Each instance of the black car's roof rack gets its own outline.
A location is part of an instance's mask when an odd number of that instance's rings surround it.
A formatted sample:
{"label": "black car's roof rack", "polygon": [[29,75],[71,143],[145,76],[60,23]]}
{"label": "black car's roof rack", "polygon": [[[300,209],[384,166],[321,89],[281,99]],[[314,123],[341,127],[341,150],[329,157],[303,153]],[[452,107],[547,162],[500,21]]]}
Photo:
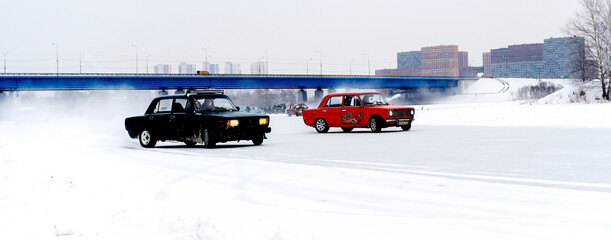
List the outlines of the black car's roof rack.
{"label": "black car's roof rack", "polygon": [[218,89],[207,89],[203,90],[188,90],[186,93],[187,96],[201,94],[224,94],[224,90]]}

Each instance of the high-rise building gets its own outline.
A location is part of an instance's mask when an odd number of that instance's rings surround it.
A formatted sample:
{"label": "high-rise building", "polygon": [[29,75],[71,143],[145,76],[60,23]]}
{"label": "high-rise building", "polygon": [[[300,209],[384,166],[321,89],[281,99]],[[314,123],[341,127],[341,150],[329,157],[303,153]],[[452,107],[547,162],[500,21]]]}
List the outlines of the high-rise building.
{"label": "high-rise building", "polygon": [[503,77],[522,78],[537,77],[543,63],[543,44],[523,44],[519,45],[511,45],[506,48],[495,49],[491,50],[491,77]]}
{"label": "high-rise building", "polygon": [[224,70],[226,74],[242,74],[240,64],[238,64],[230,62],[225,62],[225,68]]}
{"label": "high-rise building", "polygon": [[584,39],[579,37],[568,37],[564,38],[555,38],[545,39],[544,43],[513,45],[507,47],[509,48],[491,49],[490,77],[496,77],[527,78],[558,78],[571,77],[568,65],[569,63],[571,54],[578,51],[583,51],[583,47]]}
{"label": "high-rise building", "polygon": [[267,67],[266,62],[260,61],[251,64],[251,74],[266,74],[267,72]]}
{"label": "high-rise building", "polygon": [[446,46],[423,47],[421,48],[422,56],[422,76],[447,77],[459,77],[459,63],[458,45],[444,45]]}
{"label": "high-rise building", "polygon": [[491,55],[491,64],[506,63],[508,63],[509,60],[508,55],[508,48],[501,48],[497,49],[493,49],[490,51]]}
{"label": "high-rise building", "polygon": [[376,70],[376,75],[389,76],[421,76],[444,77],[476,77],[476,69],[473,67],[469,67],[468,60],[468,52],[459,52],[457,45],[448,45],[446,46],[423,47],[420,51],[415,51],[401,52],[397,53],[397,69],[384,69]]}
{"label": "high-rise building", "polygon": [[408,52],[401,52],[397,53],[397,68],[409,69],[410,68],[420,68],[421,66],[421,51],[410,51]]}
{"label": "high-rise building", "polygon": [[458,53],[458,57],[459,77],[469,77],[476,76],[475,69],[476,68],[470,67],[469,68],[468,52],[460,51]]}
{"label": "high-rise building", "polygon": [[460,68],[464,68],[468,67],[468,52],[460,51],[458,53],[458,67]]}
{"label": "high-rise building", "polygon": [[535,44],[528,44],[514,45],[508,46],[508,58],[509,62],[515,62],[538,61],[543,61],[544,57],[544,44],[537,43]]}
{"label": "high-rise building", "polygon": [[182,62],[181,62],[179,66],[179,74],[195,74],[196,72],[196,66],[193,64],[189,64]]}
{"label": "high-rise building", "polygon": [[565,37],[563,38],[552,38],[544,40],[545,50],[545,62],[542,77],[547,78],[566,78],[568,77],[573,78],[578,76],[572,76],[569,65],[573,55],[580,53],[578,51],[584,51],[585,41],[584,37]]}
{"label": "high-rise building", "polygon": [[483,76],[490,77],[491,75],[491,53],[489,52],[485,52],[487,53],[483,53],[483,67],[484,69]]}
{"label": "high-rise building", "polygon": [[220,74],[220,71],[219,64],[209,64],[208,66],[208,70],[209,74]]}
{"label": "high-rise building", "polygon": [[154,73],[157,74],[170,74],[171,72],[171,65],[169,64],[156,64],[158,65],[154,65]]}
{"label": "high-rise building", "polygon": [[491,77],[499,77],[522,78],[536,78],[540,75],[544,62],[545,61],[525,61],[523,62],[510,62],[498,64],[491,64]]}

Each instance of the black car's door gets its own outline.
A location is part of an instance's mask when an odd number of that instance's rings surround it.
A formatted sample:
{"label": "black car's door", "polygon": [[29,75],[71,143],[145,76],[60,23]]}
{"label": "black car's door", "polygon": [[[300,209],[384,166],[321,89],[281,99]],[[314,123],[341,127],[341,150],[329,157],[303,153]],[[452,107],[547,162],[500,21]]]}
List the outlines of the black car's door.
{"label": "black car's door", "polygon": [[170,116],[170,120],[169,129],[172,139],[178,140],[182,140],[186,138],[191,137],[193,134],[192,120],[194,111],[192,105],[187,98],[176,98],[172,106],[172,112]]}
{"label": "black car's door", "polygon": [[169,129],[170,121],[171,108],[173,99],[160,99],[152,113],[148,117],[149,122],[148,126],[150,126],[152,132],[158,140],[165,140],[170,139]]}

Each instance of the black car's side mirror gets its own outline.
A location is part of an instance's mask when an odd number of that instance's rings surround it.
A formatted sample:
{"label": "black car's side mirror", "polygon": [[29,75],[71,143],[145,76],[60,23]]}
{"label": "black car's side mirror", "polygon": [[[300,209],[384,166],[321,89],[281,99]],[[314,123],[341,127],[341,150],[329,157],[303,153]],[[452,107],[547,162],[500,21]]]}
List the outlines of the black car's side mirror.
{"label": "black car's side mirror", "polygon": [[238,106],[236,106],[236,108],[239,112],[240,111],[240,107]]}

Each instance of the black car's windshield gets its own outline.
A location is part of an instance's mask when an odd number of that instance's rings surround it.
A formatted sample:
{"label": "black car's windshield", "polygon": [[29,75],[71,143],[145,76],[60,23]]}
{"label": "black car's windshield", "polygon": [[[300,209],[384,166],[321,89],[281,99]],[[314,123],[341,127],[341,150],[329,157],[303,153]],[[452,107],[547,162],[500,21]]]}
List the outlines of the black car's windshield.
{"label": "black car's windshield", "polygon": [[373,93],[369,94],[361,94],[360,97],[362,101],[364,106],[387,104],[389,103],[387,101],[382,94],[378,93]]}
{"label": "black car's windshield", "polygon": [[237,111],[237,109],[229,99],[225,97],[213,96],[196,97],[194,102],[196,106],[197,112],[220,111]]}

